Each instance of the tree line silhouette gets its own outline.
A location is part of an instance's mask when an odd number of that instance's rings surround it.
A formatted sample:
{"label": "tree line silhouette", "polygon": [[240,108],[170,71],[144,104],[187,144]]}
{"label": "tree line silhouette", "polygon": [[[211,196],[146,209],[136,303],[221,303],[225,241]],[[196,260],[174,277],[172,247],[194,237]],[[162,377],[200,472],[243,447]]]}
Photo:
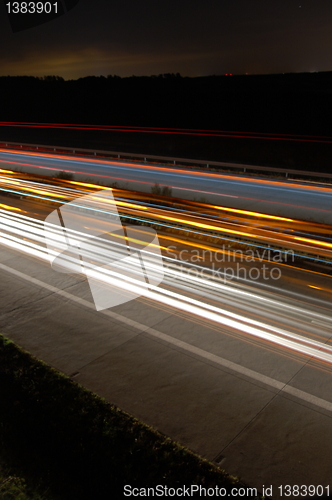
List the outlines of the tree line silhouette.
{"label": "tree line silhouette", "polygon": [[283,133],[301,133],[330,135],[332,131],[330,116],[332,105],[332,72],[295,74],[214,76],[191,78],[169,73],[162,75],[122,77],[116,75],[102,76],[90,76],[73,80],[65,80],[60,76],[31,77],[27,76],[8,77],[0,77],[0,90],[2,98],[0,117],[0,121],[22,121],[105,124],[159,127],[177,127]]}

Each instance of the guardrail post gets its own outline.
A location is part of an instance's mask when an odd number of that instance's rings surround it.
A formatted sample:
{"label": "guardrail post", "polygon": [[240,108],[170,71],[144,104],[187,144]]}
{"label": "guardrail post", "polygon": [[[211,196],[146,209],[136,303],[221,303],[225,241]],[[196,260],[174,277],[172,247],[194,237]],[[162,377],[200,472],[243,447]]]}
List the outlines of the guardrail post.
{"label": "guardrail post", "polygon": [[94,153],[95,157],[97,153],[95,151]]}
{"label": "guardrail post", "polygon": [[287,179],[288,177],[288,173],[287,171],[285,175],[286,177]]}
{"label": "guardrail post", "polygon": [[209,168],[209,164],[208,165],[207,163],[206,168]]}
{"label": "guardrail post", "polygon": [[175,161],[174,159],[173,164],[176,165],[176,160]]}
{"label": "guardrail post", "polygon": [[244,168],[244,174],[246,172],[246,168]]}
{"label": "guardrail post", "polygon": [[118,159],[120,159],[120,154],[117,155]]}

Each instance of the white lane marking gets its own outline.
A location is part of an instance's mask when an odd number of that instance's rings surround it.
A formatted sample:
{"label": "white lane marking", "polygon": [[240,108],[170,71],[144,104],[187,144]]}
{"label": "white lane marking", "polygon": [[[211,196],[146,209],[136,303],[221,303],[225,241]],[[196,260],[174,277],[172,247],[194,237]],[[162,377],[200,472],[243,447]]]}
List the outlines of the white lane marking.
{"label": "white lane marking", "polygon": [[[301,400],[332,412],[332,403],[279,381],[255,371],[206,351],[156,330],[119,314],[106,310],[97,312],[110,317],[137,329],[151,336],[162,340],[179,348],[231,370],[252,379],[274,388],[282,392],[292,395]],[[94,304],[65,291],[46,283],[0,263],[0,269],[8,272],[22,279],[80,304],[95,311]]]}
{"label": "white lane marking", "polygon": [[292,395],[304,401],[306,401],[316,406],[332,411],[332,403],[300,390],[281,382],[242,366],[196,347],[192,345],[150,328],[145,333],[153,336],[165,341],[205,359],[250,378],[256,380],[281,391]]}
{"label": "white lane marking", "polygon": [[322,408],[329,411],[332,411],[332,403],[321,398],[319,398],[313,395],[300,390],[294,387],[287,385],[283,388],[283,391],[296,397],[297,398],[310,403],[314,405]]}
{"label": "white lane marking", "polygon": [[[34,278],[14,269],[4,265],[5,264],[0,264],[0,268],[36,285],[48,290],[61,296],[67,299],[78,303],[96,312],[95,305],[92,303],[65,291]],[[111,311],[105,310],[98,312],[101,313],[135,328],[144,331],[148,329],[149,327]]]}

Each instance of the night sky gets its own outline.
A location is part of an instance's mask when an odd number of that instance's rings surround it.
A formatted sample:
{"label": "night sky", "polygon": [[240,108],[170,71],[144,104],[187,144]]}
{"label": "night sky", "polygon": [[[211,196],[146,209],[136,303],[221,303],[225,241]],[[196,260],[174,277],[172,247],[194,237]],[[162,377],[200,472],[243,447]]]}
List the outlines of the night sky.
{"label": "night sky", "polygon": [[322,71],[332,71],[332,0],[124,0],[120,1],[102,0],[81,0],[74,8],[59,18],[37,27],[15,33],[11,29],[4,4],[0,5],[2,12],[0,19],[0,75],[31,75],[36,76],[57,75],[69,80],[89,75],[110,75],[129,76],[179,72],[183,76],[201,76],[215,74],[246,74]]}

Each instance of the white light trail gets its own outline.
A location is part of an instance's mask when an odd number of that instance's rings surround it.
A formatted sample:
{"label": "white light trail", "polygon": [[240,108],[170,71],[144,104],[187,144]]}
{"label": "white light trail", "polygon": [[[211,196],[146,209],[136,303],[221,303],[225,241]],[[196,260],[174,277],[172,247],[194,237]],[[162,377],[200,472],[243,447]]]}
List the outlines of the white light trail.
{"label": "white light trail", "polygon": [[[135,279],[135,266],[130,267],[129,260],[124,274],[121,261],[113,265],[118,271],[107,269],[96,270],[94,266],[85,262],[85,267],[89,268],[89,274],[96,279],[128,292],[132,292],[141,296],[213,322],[226,327],[238,330],[246,334],[278,345],[325,362],[332,363],[332,347],[323,343],[262,322],[195,299],[159,286],[142,286],[142,282]],[[0,210],[0,243],[24,253],[49,262],[49,250],[45,248],[43,222],[23,215]],[[195,276],[186,275],[185,279],[188,286],[208,288],[212,291],[224,292],[243,299],[255,299],[266,305],[276,306],[301,314],[306,321],[311,317],[315,317],[308,322],[325,327],[331,326],[331,318],[268,298],[262,295],[254,294],[222,284],[216,280],[199,278]],[[172,279],[174,285],[185,278],[175,269],[166,268],[167,275]],[[93,259],[95,252],[104,253],[102,241],[91,247],[89,256]],[[75,259],[68,256],[67,260],[69,270],[75,263]],[[58,240],[59,232],[55,226],[53,231],[55,245]],[[148,263],[153,271],[153,261]]]}

